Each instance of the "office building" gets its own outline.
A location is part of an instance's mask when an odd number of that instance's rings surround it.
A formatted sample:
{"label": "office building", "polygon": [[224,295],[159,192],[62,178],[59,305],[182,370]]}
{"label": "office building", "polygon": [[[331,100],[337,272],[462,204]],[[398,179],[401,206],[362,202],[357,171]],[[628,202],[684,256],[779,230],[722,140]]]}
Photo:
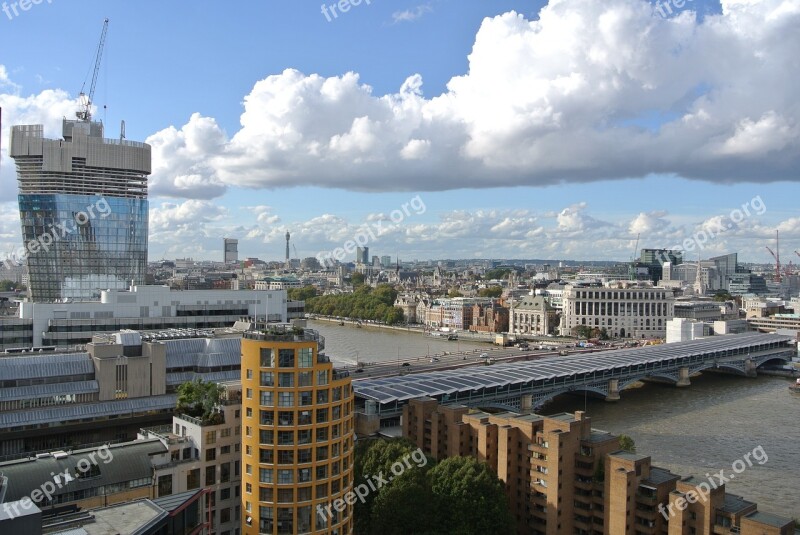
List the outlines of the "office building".
{"label": "office building", "polygon": [[664,263],[668,262],[673,266],[683,263],[683,251],[664,249],[642,249],[637,267],[646,268],[649,278],[654,285],[663,279],[663,267]]}
{"label": "office building", "polygon": [[360,264],[369,265],[369,247],[356,247],[356,264]]}
{"label": "office building", "polygon": [[202,489],[207,496],[204,519],[209,525],[209,533],[232,535],[240,531],[241,519],[241,384],[238,380],[220,383],[222,390],[220,402],[209,419],[180,413],[173,416],[171,425],[144,428],[139,432],[138,441],[158,439],[167,450],[160,461],[154,460],[153,467],[151,498],[164,498]]}
{"label": "office building", "polygon": [[559,325],[558,312],[543,295],[526,295],[517,303],[512,303],[511,333],[520,336],[546,336],[555,333]]}
{"label": "office building", "polygon": [[241,358],[244,414],[242,496],[244,506],[242,528],[243,535],[290,533],[318,533],[344,535],[353,530],[353,506],[342,499],[353,487],[354,424],[353,419],[353,394],[349,373],[336,370],[324,353],[324,338],[313,330],[287,327],[281,329],[271,326],[268,331],[247,331],[242,339]]}
{"label": "office building", "polygon": [[238,263],[238,239],[228,238],[223,238],[224,260],[223,260],[225,264],[234,263]]}
{"label": "office building", "polygon": [[575,335],[576,329],[580,326],[606,331],[609,336],[623,338],[627,337],[636,338],[658,337],[663,338],[666,334],[666,322],[674,317],[674,299],[671,291],[663,288],[616,284],[609,287],[576,287],[569,285],[565,289],[563,299],[563,310],[560,329],[561,335],[568,336]]}
{"label": "office building", "polygon": [[172,290],[166,286],[134,286],[127,290],[103,290],[99,300],[63,303],[20,302],[18,318],[0,318],[0,349],[13,349],[45,346],[72,347],[90,342],[94,333],[112,333],[123,329],[144,330],[228,328],[244,316],[274,322],[283,322],[304,316],[304,305],[303,301],[287,301],[286,292],[281,290],[267,291],[249,290]]}
{"label": "office building", "polygon": [[23,241],[26,250],[29,273],[29,295],[34,302],[63,302],[67,300],[97,299],[103,289],[121,289],[145,283],[147,263],[148,219],[147,178],[151,171],[151,149],[149,145],[123,139],[113,140],[103,138],[103,125],[99,122],[64,119],[62,126],[63,140],[45,139],[42,125],[13,126],[9,151],[16,164],[19,188],[19,207]]}
{"label": "office building", "polygon": [[383,268],[390,268],[392,264],[391,261],[391,256],[387,256],[385,255],[380,257],[380,263]]}
{"label": "office building", "polygon": [[434,398],[411,399],[403,408],[403,435],[436,460],[454,456],[471,456],[487,464],[504,484],[511,512],[516,520],[518,534],[547,535],[575,534],[608,535],[686,535],[693,533],[729,535],[794,535],[793,520],[759,512],[755,504],[725,492],[724,484],[719,484],[707,501],[698,500],[680,512],[677,501],[679,497],[686,503],[686,492],[697,488],[699,481],[694,478],[685,478],[653,465],[649,456],[621,450],[618,436],[591,428],[590,418],[582,411],[545,416],[534,414],[472,412],[463,405],[440,405]]}

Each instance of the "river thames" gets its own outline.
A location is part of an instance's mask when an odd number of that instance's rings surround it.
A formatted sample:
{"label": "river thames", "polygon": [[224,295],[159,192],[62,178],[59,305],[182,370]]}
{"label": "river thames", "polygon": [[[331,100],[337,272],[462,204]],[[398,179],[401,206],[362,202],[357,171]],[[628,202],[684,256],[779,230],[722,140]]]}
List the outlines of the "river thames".
{"label": "river thames", "polygon": [[[759,510],[790,517],[800,517],[800,428],[797,417],[800,407],[800,396],[788,392],[789,379],[762,376],[756,379],[710,374],[692,379],[692,386],[685,388],[654,384],[624,391],[619,402],[611,403],[589,397],[561,397],[545,406],[541,413],[548,414],[586,409],[594,427],[618,434],[628,434],[634,439],[638,453],[651,456],[653,465],[668,469],[682,476],[692,475],[704,479],[723,470],[726,477],[733,475],[732,464],[761,445],[769,458],[762,466],[755,462],[726,484],[727,491],[758,503]],[[449,341],[424,336],[420,333],[351,326],[313,320],[308,326],[319,330],[326,338],[326,353],[335,360],[352,363],[358,358],[361,362],[381,362],[397,360],[399,347],[400,358],[404,359],[447,351],[489,348],[489,344],[466,341]]]}

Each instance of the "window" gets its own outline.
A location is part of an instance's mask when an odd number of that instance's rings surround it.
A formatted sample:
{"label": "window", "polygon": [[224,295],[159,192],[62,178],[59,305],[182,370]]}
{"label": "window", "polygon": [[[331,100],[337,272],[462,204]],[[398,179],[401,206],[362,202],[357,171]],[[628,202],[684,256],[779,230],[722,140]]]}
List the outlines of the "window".
{"label": "window", "polygon": [[319,441],[327,441],[328,439],[328,428],[318,428],[316,431],[316,436],[317,434],[316,440]]}
{"label": "window", "polygon": [[278,489],[278,503],[294,503],[294,490],[290,488],[286,489]]}
{"label": "window", "polygon": [[311,448],[304,449],[298,449],[298,463],[308,463],[312,462],[312,457]]}
{"label": "window", "polygon": [[312,381],[313,383],[313,372],[298,372],[298,386],[303,387],[308,387],[313,386]]}
{"label": "window", "polygon": [[259,479],[260,483],[273,483],[273,470],[271,469],[261,468],[259,472]]}
{"label": "window", "polygon": [[278,463],[283,465],[288,464],[294,464],[294,450],[279,450],[278,455]]}
{"label": "window", "polygon": [[308,406],[313,404],[313,398],[312,391],[303,391],[299,393],[299,406]]}
{"label": "window", "polygon": [[294,483],[294,474],[293,470],[282,469],[278,471],[278,484],[290,484]]}
{"label": "window", "polygon": [[316,471],[316,478],[319,479],[326,479],[328,471],[327,470],[327,465],[320,465],[322,466],[317,466]]}
{"label": "window", "polygon": [[[258,509],[260,510],[259,527],[259,533],[272,533],[274,524],[273,507],[268,507],[262,506]],[[270,500],[262,500],[265,501],[272,501]]]}
{"label": "window", "polygon": [[319,423],[324,423],[328,422],[328,409],[317,409],[316,412],[316,421],[319,425]]}
{"label": "window", "polygon": [[262,368],[267,367],[271,368],[274,367],[274,353],[272,348],[261,348],[260,353],[260,365]]}
{"label": "window", "polygon": [[252,399],[253,391],[251,388],[247,388],[246,391],[246,399]]}
{"label": "window", "polygon": [[225,455],[230,454],[230,445],[226,445],[228,446],[222,446],[220,449],[220,455]]}
{"label": "window", "polygon": [[230,462],[226,463],[221,463],[220,468],[221,472],[220,483],[226,483],[230,481]]}
{"label": "window", "polygon": [[340,401],[342,397],[342,387],[336,387],[332,389],[333,402],[337,402],[335,401]]}
{"label": "window", "polygon": [[187,473],[187,490],[192,490],[200,487],[200,469],[198,468]]}
{"label": "window", "polygon": [[172,494],[172,474],[164,475],[158,477],[158,497],[167,496]]}
{"label": "window", "polygon": [[205,486],[210,486],[216,484],[216,466],[210,466],[206,467],[205,476]]}
{"label": "window", "polygon": [[246,372],[246,378],[247,380],[251,380],[253,377],[253,372],[251,369],[247,369]]}
{"label": "window", "polygon": [[225,488],[221,489],[221,494],[220,499],[222,500],[226,500],[230,499],[231,495],[231,489],[229,488]]}
{"label": "window", "polygon": [[294,445],[294,431],[278,431],[278,445]]}
{"label": "window", "polygon": [[312,348],[302,348],[298,350],[298,355],[299,367],[304,368],[308,368],[313,366],[313,352]]}
{"label": "window", "polygon": [[310,425],[312,422],[311,417],[311,413],[310,409],[305,411],[298,411],[298,425]]}
{"label": "window", "polygon": [[282,388],[290,388],[294,386],[294,373],[288,372],[283,372],[278,374],[279,382],[278,386]]}
{"label": "window", "polygon": [[284,368],[291,368],[295,367],[295,353],[294,349],[279,349],[279,367]]}
{"label": "window", "polygon": [[278,421],[281,426],[293,425],[294,419],[294,413],[291,411],[280,411],[278,414]]}
{"label": "window", "polygon": [[328,447],[326,446],[319,446],[321,447],[317,447],[317,451],[316,458],[317,456],[317,461],[322,461],[327,460],[328,456]]}
{"label": "window", "polygon": [[316,485],[316,497],[317,499],[327,497],[328,493],[328,485],[327,483],[324,483]]}
{"label": "window", "polygon": [[318,371],[317,374],[317,385],[319,386],[323,386],[328,384],[328,373],[327,369],[322,371]]}
{"label": "window", "polygon": [[273,488],[271,487],[265,488],[260,486],[259,491],[259,501],[264,502],[274,502],[274,497]]}
{"label": "window", "polygon": [[341,418],[341,406],[334,406],[332,409],[332,417],[335,421]]}
{"label": "window", "polygon": [[329,391],[326,389],[322,389],[317,391],[317,403],[320,404],[324,404],[328,403],[329,397]]}
{"label": "window", "polygon": [[271,391],[260,391],[260,406],[270,407],[274,406],[274,393]]}
{"label": "window", "polygon": [[309,444],[311,441],[311,430],[299,430],[297,433],[297,444]]}
{"label": "window", "polygon": [[282,407],[294,407],[294,392],[279,392],[279,401],[278,405]]}
{"label": "window", "polygon": [[269,464],[274,464],[274,450],[270,449],[259,449],[259,459],[260,463]]}
{"label": "window", "polygon": [[216,448],[210,448],[206,450],[205,460],[208,462],[209,461],[214,461],[216,458]]}
{"label": "window", "polygon": [[310,468],[302,468],[297,470],[298,480],[297,478],[298,483],[302,483],[311,481],[312,477],[312,473]]}
{"label": "window", "polygon": [[312,498],[312,487],[302,487],[298,488],[297,499],[298,502],[310,501]]}
{"label": "window", "polygon": [[[270,426],[274,425],[274,411],[266,411],[262,410],[260,413],[260,417],[261,425],[266,425]],[[249,407],[247,410],[250,411]]]}
{"label": "window", "polygon": [[265,387],[274,387],[274,372],[260,372],[260,386]]}
{"label": "window", "polygon": [[260,443],[263,444],[270,444],[270,445],[274,443],[274,430],[260,430]]}

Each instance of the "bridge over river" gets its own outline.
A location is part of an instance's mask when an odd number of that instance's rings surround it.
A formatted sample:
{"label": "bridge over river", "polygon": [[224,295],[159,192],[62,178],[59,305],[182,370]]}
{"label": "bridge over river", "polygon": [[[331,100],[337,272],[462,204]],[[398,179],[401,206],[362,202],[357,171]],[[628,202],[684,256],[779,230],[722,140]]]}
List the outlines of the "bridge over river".
{"label": "bridge over river", "polygon": [[693,341],[595,353],[544,358],[539,360],[416,373],[389,377],[376,377],[353,381],[357,413],[369,420],[396,420],[402,412],[402,407],[410,399],[427,396],[437,399],[441,403],[457,403],[469,406],[517,411],[538,409],[555,396],[570,392],[583,392],[612,401],[619,399],[619,393],[635,382],[648,379],[671,382],[678,386],[689,386],[691,375],[707,370],[716,370],[744,376],[756,376],[758,367],[768,363],[786,362],[798,353],[793,337],[774,334],[752,333],[711,337]]}

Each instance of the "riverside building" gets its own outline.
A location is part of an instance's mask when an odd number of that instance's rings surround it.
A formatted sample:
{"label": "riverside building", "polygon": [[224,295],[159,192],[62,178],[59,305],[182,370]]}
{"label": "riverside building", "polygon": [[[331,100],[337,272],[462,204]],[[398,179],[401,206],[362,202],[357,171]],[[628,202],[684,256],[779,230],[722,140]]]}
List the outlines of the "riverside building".
{"label": "riverside building", "polygon": [[353,487],[354,435],[353,409],[354,399],[349,373],[336,370],[324,353],[324,338],[313,330],[287,326],[268,326],[267,330],[246,331],[241,342],[241,359],[243,398],[243,494],[242,531],[243,535],[306,533],[340,535],[351,533],[353,528],[353,506],[342,499]]}

